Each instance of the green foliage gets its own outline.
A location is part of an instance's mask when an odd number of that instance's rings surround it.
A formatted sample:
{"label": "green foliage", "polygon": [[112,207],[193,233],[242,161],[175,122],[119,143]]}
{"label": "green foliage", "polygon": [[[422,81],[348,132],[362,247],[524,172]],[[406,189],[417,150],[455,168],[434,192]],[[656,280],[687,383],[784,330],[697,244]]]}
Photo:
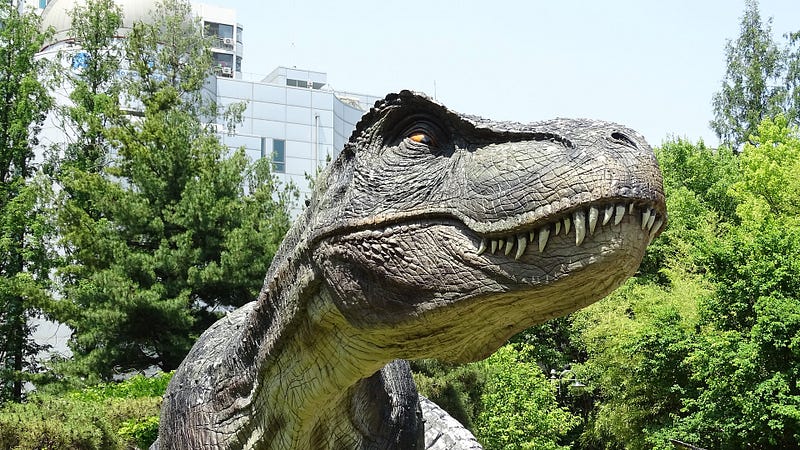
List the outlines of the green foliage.
{"label": "green foliage", "polygon": [[784,55],[772,39],[771,32],[771,19],[765,25],[761,20],[757,0],[745,0],[746,8],[742,18],[740,35],[735,42],[728,41],[726,48],[727,71],[720,91],[714,95],[713,102],[715,118],[710,124],[717,135],[725,144],[736,147],[748,141],[758,125],[765,117],[770,117],[782,111],[786,94],[783,81],[784,69]]}
{"label": "green foliage", "polygon": [[485,370],[481,364],[450,365],[433,360],[421,360],[411,362],[415,382],[420,393],[434,402],[470,430],[474,429],[474,423],[481,411],[482,406],[481,399],[485,384]]}
{"label": "green foliage", "polygon": [[33,149],[38,143],[37,136],[52,101],[42,80],[46,62],[33,58],[49,34],[40,31],[40,18],[32,12],[20,13],[11,2],[3,2],[0,6],[0,86],[0,187],[0,404],[8,400],[21,400],[23,382],[40,368],[33,358],[43,348],[31,339],[33,328],[29,320],[38,315],[47,300],[48,273],[52,263],[52,255],[44,238],[48,231],[49,223],[43,212],[43,197],[50,187],[40,179],[33,179],[36,169],[33,164]]}
{"label": "green foliage", "polygon": [[800,221],[797,180],[800,175],[798,130],[780,115],[774,119],[765,119],[737,158],[724,149],[715,151],[681,142],[667,143],[658,153],[665,175],[670,227],[650,250],[660,252],[658,277],[643,277],[632,281],[605,300],[572,316],[573,329],[587,353],[587,361],[580,367],[596,403],[580,442],[585,448],[666,449],[671,437],[712,449],[770,448],[797,448],[800,437],[800,392],[795,381],[800,370]]}
{"label": "green foliage", "polygon": [[607,298],[575,314],[573,328],[588,353],[587,362],[576,368],[586,380],[587,388],[597,400],[598,404],[581,439],[585,443],[596,444],[618,442],[619,446],[607,444],[605,448],[644,449],[671,448],[666,439],[677,436],[663,435],[673,424],[674,414],[681,410],[684,398],[694,393],[691,381],[692,369],[683,362],[694,349],[693,341],[698,321],[697,300],[709,295],[713,291],[698,278],[680,272],[668,272],[669,285],[643,284],[631,280]]}
{"label": "green foliage", "polygon": [[60,319],[74,330],[70,345],[75,356],[64,370],[92,381],[111,379],[115,374],[157,366],[167,371],[176,368],[199,334],[225,311],[254,300],[274,254],[289,225],[289,206],[296,196],[294,189],[280,189],[265,162],[249,163],[243,151],[230,152],[205,122],[217,108],[204,102],[200,91],[204,79],[210,72],[209,44],[185,1],[165,0],[154,10],[152,24],[136,23],[125,43],[125,59],[135,75],[125,79],[125,95],[141,102],[141,114],[135,121],[106,124],[104,135],[117,152],[114,162],[98,172],[69,166],[59,178],[64,186],[59,224],[68,263],[58,273],[64,285]]}
{"label": "green foliage", "polygon": [[511,343],[526,345],[532,361],[547,369],[560,369],[577,361],[585,360],[585,353],[573,336],[571,315],[550,320],[540,325],[532,327],[512,337]]}
{"label": "green foliage", "polygon": [[686,359],[693,368],[694,380],[698,386],[698,395],[687,400],[681,428],[705,439],[712,448],[796,448],[800,439],[800,424],[797,413],[800,402],[800,391],[794,381],[800,371],[800,315],[800,220],[796,190],[800,167],[797,162],[800,150],[797,128],[788,126],[787,120],[779,116],[776,120],[765,119],[752,143],[745,144],[741,158],[741,177],[732,185],[731,192],[740,202],[736,212],[741,224],[727,227],[724,232],[710,239],[706,248],[706,266],[709,279],[716,284],[716,293],[701,303],[702,330],[696,351]]}
{"label": "green foliage", "polygon": [[765,213],[781,217],[796,218],[800,212],[800,154],[800,136],[796,127],[790,127],[787,119],[782,114],[772,119],[766,119],[758,126],[758,134],[754,136],[753,142],[746,144],[741,155],[742,177],[733,187],[732,192],[742,204],[737,213],[740,217],[754,223],[747,225],[759,227]]}
{"label": "green foliage", "polygon": [[150,416],[143,420],[132,419],[123,423],[118,433],[123,439],[129,442],[134,442],[140,448],[148,448],[158,437],[159,416]]}
{"label": "green foliage", "polygon": [[664,184],[669,218],[668,227],[650,246],[641,266],[639,275],[653,281],[668,283],[667,278],[660,271],[665,267],[679,268],[689,272],[701,271],[702,248],[709,237],[715,235],[721,222],[737,222],[736,210],[739,201],[730,191],[730,187],[739,177],[739,159],[727,146],[716,149],[707,148],[702,142],[696,144],[680,139],[675,139],[666,142],[655,151],[664,175]]}
{"label": "green foliage", "polygon": [[488,450],[537,449],[567,449],[567,446],[559,445],[559,439],[578,423],[577,418],[558,406],[556,402],[554,386],[546,379],[537,365],[528,361],[530,347],[522,346],[518,349],[510,345],[501,348],[484,362],[487,370],[486,386],[481,398],[482,410],[475,423],[476,436]]}
{"label": "green foliage", "polygon": [[[57,172],[69,167],[96,173],[109,162],[107,132],[109,127],[124,120],[120,104],[120,97],[122,86],[118,73],[122,65],[122,52],[116,37],[122,24],[122,9],[111,0],[89,0],[76,4],[69,13],[71,17],[71,35],[79,46],[82,65],[78,70],[62,71],[58,74],[71,89],[69,96],[71,103],[60,107],[59,111],[64,127],[75,131],[74,141],[65,143],[51,161]],[[61,55],[62,63],[69,67],[77,55],[73,50]]]}
{"label": "green foliage", "polygon": [[120,383],[110,383],[79,391],[71,392],[61,397],[45,395],[33,395],[27,403],[20,404],[10,403],[0,410],[0,448],[25,450],[30,449],[75,449],[96,450],[127,449],[134,445],[140,448],[147,448],[157,438],[158,417],[162,395],[172,374],[162,374],[152,378],[137,376]]}

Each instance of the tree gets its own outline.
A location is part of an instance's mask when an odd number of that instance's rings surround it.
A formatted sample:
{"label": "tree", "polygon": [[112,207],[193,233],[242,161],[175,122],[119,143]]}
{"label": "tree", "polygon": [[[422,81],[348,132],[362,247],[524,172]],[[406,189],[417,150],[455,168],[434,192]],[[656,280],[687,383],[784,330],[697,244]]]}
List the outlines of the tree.
{"label": "tree", "polygon": [[741,201],[736,210],[741,224],[722,233],[708,245],[707,269],[709,278],[716,284],[715,294],[702,303],[702,342],[689,360],[701,388],[695,401],[687,404],[686,426],[707,435],[711,448],[797,448],[800,434],[800,390],[794,381],[800,368],[800,232],[800,204],[797,198],[797,180],[800,174],[800,132],[782,116],[762,121],[751,143],[745,144],[741,157],[742,174],[730,191]]}
{"label": "tree", "polygon": [[790,123],[800,126],[800,31],[787,34],[788,42],[785,55],[786,61],[786,75],[785,88],[787,92],[787,102],[785,114]]}
{"label": "tree", "polygon": [[44,63],[33,58],[47,37],[41,30],[38,16],[30,12],[20,13],[16,7],[4,1],[0,6],[0,402],[8,400],[21,401],[25,372],[36,371],[35,362],[31,359],[42,349],[31,338],[33,327],[29,321],[44,303],[50,259],[43,238],[47,223],[42,212],[41,193],[46,187],[34,180],[35,167],[33,163],[37,135],[51,105],[51,100],[40,78]]}
{"label": "tree", "polygon": [[122,11],[112,0],[88,0],[82,3],[77,3],[69,13],[71,18],[71,35],[79,49],[62,53],[62,64],[71,68],[60,72],[69,90],[70,103],[59,107],[64,129],[69,131],[68,138],[73,138],[53,158],[51,162],[56,168],[56,176],[72,167],[86,171],[97,172],[109,162],[109,140],[106,134],[110,126],[124,119],[120,106],[120,100],[122,84],[119,74],[122,64],[122,49],[116,33],[122,25]]}
{"label": "tree", "polygon": [[157,5],[150,23],[136,23],[125,44],[125,62],[131,75],[125,79],[124,99],[141,107],[134,119],[110,126],[106,133],[117,157],[99,172],[71,169],[63,179],[65,189],[87,199],[98,214],[89,214],[79,202],[67,201],[60,222],[64,244],[71,262],[59,272],[64,282],[63,296],[68,302],[63,321],[74,330],[70,345],[75,355],[72,370],[107,380],[117,374],[156,366],[167,371],[177,367],[199,334],[225,311],[255,299],[267,268],[289,224],[289,204],[296,195],[293,190],[279,190],[265,160],[251,165],[242,151],[229,152],[205,120],[216,115],[216,105],[207,105],[202,96],[203,81],[211,74],[210,48],[185,0],[164,0]]}
{"label": "tree", "polygon": [[722,142],[735,148],[748,141],[763,118],[773,116],[782,111],[786,91],[783,85],[783,54],[774,42],[771,35],[771,18],[765,25],[761,20],[757,0],[745,0],[746,8],[742,18],[740,35],[735,42],[728,41],[726,45],[726,56],[727,70],[721,88],[713,97],[714,118],[709,124]]}
{"label": "tree", "polygon": [[691,379],[692,371],[684,362],[695,348],[694,339],[695,328],[698,322],[698,305],[700,298],[709,294],[712,287],[695,276],[684,272],[668,271],[666,285],[633,279],[607,298],[574,314],[573,329],[588,354],[587,361],[579,367],[589,392],[595,400],[595,405],[581,439],[583,444],[600,444],[599,448],[650,449],[671,449],[668,438],[678,438],[695,443],[692,436],[675,432],[675,420],[680,417],[684,399],[695,395],[695,387]]}
{"label": "tree", "polygon": [[482,410],[475,422],[476,435],[487,450],[508,450],[535,449],[552,450],[569,448],[557,442],[577,423],[577,418],[566,411],[558,407],[555,397],[555,387],[550,384],[536,364],[529,362],[526,355],[531,349],[525,346],[516,349],[512,344],[501,348],[485,361],[487,373],[485,389],[481,398]]}

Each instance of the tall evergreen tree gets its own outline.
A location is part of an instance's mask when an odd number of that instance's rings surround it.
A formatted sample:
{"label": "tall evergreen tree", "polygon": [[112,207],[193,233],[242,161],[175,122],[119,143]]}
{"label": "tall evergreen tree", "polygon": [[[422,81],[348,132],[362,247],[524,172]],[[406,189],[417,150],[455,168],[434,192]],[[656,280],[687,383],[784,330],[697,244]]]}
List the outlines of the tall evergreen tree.
{"label": "tall evergreen tree", "polygon": [[745,0],[746,7],[741,22],[741,32],[735,42],[728,41],[726,45],[726,56],[727,70],[720,91],[713,95],[714,118],[710,123],[711,127],[723,143],[738,148],[756,131],[763,118],[773,116],[782,111],[786,92],[783,81],[783,54],[773,40],[771,33],[771,19],[764,23],[761,19],[757,0]]}
{"label": "tall evergreen tree", "polygon": [[89,214],[81,202],[67,201],[60,222],[65,248],[69,249],[70,263],[61,272],[67,306],[63,320],[74,330],[70,345],[74,353],[74,370],[106,380],[116,374],[156,366],[168,371],[177,367],[197,336],[224,311],[253,300],[261,286],[263,276],[289,223],[288,207],[293,190],[278,190],[267,163],[250,164],[243,151],[231,152],[218,140],[207,120],[215,114],[215,106],[204,102],[201,87],[211,73],[210,46],[185,0],[164,0],[157,5],[150,23],[136,23],[125,44],[125,63],[132,75],[125,78],[124,99],[140,106],[135,118],[109,127],[106,135],[117,152],[114,161],[99,172],[73,170],[63,179],[64,187],[93,206],[97,214]]}
{"label": "tall evergreen tree", "polygon": [[21,401],[26,373],[36,369],[32,358],[41,348],[31,338],[33,327],[29,320],[36,315],[45,298],[49,261],[47,250],[43,243],[46,221],[42,213],[40,185],[33,179],[35,168],[33,162],[38,133],[51,105],[51,100],[40,78],[44,63],[33,58],[47,37],[40,30],[39,16],[31,12],[22,13],[8,1],[0,4],[0,402],[8,400]]}

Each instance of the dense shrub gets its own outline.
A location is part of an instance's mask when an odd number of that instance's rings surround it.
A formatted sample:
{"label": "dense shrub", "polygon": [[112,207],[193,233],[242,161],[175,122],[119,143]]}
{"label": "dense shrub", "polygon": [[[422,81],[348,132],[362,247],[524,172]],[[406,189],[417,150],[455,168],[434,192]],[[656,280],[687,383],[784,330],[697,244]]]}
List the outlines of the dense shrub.
{"label": "dense shrub", "polygon": [[30,450],[37,449],[60,450],[104,450],[146,448],[156,439],[158,427],[158,417],[162,396],[172,374],[162,374],[151,378],[136,376],[124,382],[106,384],[68,393],[60,397],[49,395],[32,395],[26,404],[9,403],[0,410],[0,449]]}

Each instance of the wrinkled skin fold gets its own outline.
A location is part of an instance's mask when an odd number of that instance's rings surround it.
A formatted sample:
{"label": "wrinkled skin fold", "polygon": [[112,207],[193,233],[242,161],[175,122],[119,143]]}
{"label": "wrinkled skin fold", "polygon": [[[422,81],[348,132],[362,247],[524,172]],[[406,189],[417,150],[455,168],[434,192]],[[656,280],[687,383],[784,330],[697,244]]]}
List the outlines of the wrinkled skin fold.
{"label": "wrinkled skin fold", "polygon": [[223,318],[202,335],[173,378],[163,402],[158,449],[396,449],[480,448],[471,436],[427,400],[420,400],[405,359],[436,358],[463,363],[488,356],[516,332],[598,301],[635,273],[649,243],[667,225],[661,175],[652,150],[638,134],[620,125],[597,121],[560,119],[526,125],[494,121],[458,114],[420,94],[405,91],[388,96],[363,117],[342,153],[319,178],[307,209],[289,232],[273,262],[258,300]]}

